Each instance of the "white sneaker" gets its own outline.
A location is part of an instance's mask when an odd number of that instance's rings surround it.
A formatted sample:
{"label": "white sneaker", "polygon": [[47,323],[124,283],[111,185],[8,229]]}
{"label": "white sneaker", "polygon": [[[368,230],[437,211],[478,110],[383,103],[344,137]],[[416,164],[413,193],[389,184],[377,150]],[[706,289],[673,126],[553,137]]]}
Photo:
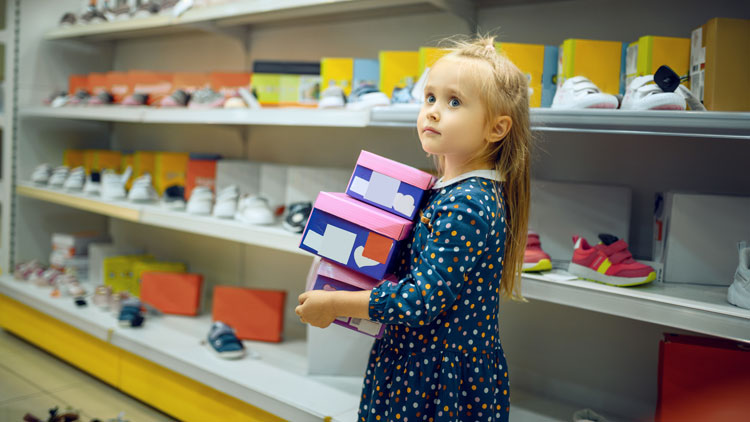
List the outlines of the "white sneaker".
{"label": "white sneaker", "polygon": [[239,88],[237,92],[250,109],[258,109],[262,108],[261,104],[260,104],[255,96],[249,89],[245,88]]}
{"label": "white sneaker", "polygon": [[55,168],[50,177],[48,183],[49,186],[55,188],[62,188],[66,180],[69,173],[69,168],[66,166],[59,166]]}
{"label": "white sneaker", "polygon": [[581,76],[577,76],[567,80],[563,83],[562,87],[557,90],[552,103],[551,108],[556,109],[585,109],[589,108],[616,109],[618,106],[618,99],[613,95],[602,93],[598,87],[585,77]]}
{"label": "white sneaker", "polygon": [[654,75],[646,75],[634,78],[628,87],[622,102],[621,109],[628,110],[685,110],[686,106],[686,102],[682,95],[676,92],[664,92],[654,81]]}
{"label": "white sneaker", "polygon": [[118,174],[111,170],[105,170],[101,176],[101,198],[113,200],[125,199],[127,195],[125,188],[125,184],[132,174],[132,168],[129,166],[123,174]]}
{"label": "white sneaker", "polygon": [[746,241],[738,242],[739,260],[739,264],[735,274],[734,279],[728,290],[728,302],[741,308],[750,309],[750,247]]}
{"label": "white sneaker", "polygon": [[239,189],[237,185],[231,185],[222,189],[218,194],[216,199],[216,203],[214,207],[213,214],[214,217],[230,219],[233,218],[237,211],[237,204],[239,196]]}
{"label": "white sneaker", "polygon": [[44,185],[48,184],[50,178],[52,173],[52,167],[48,164],[44,163],[36,167],[32,173],[31,178],[32,182],[36,184]]}
{"label": "white sneaker", "polygon": [[210,215],[213,203],[213,191],[209,188],[205,186],[198,186],[193,189],[187,202],[186,211],[188,214],[199,215]]}
{"label": "white sneaker", "polygon": [[321,93],[320,100],[317,107],[323,109],[328,108],[343,108],[346,104],[344,92],[343,92],[342,88],[336,85],[332,85],[327,88]]}
{"label": "white sneaker", "polygon": [[86,180],[86,175],[84,167],[80,166],[73,169],[69,172],[68,176],[63,184],[63,189],[70,191],[80,191],[83,189],[85,180]]}
{"label": "white sneaker", "polygon": [[153,187],[151,175],[147,173],[134,180],[131,188],[128,194],[128,200],[134,202],[152,202],[158,200],[158,195]]}
{"label": "white sneaker", "polygon": [[248,196],[242,198],[239,203],[239,209],[235,217],[235,219],[248,224],[259,225],[269,225],[274,223],[274,215],[272,210],[271,210],[267,199],[259,196]]}
{"label": "white sneaker", "polygon": [[98,172],[92,172],[86,180],[83,189],[83,193],[87,195],[99,196],[101,192],[101,174]]}

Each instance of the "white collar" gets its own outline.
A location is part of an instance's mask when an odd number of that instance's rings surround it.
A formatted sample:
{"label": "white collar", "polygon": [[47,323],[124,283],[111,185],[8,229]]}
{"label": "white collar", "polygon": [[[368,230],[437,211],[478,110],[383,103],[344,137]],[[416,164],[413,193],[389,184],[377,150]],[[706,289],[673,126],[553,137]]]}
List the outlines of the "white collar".
{"label": "white collar", "polygon": [[504,180],[499,176],[495,170],[487,169],[479,169],[481,170],[476,170],[465,173],[446,181],[441,178],[435,184],[431,189],[440,189],[444,187],[455,183],[461,181],[474,177],[478,177],[493,180],[500,182]]}

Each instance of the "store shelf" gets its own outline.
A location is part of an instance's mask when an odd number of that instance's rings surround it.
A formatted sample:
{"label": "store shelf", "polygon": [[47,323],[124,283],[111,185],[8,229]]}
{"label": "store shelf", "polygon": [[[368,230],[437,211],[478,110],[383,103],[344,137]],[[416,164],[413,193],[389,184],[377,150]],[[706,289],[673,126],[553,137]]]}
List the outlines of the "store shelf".
{"label": "store shelf", "polygon": [[692,331],[746,342],[750,342],[750,311],[729,304],[726,299],[727,286],[704,286],[655,282],[639,287],[620,288],[582,280],[562,281],[553,281],[537,275],[525,274],[522,280],[522,290],[524,297],[593,311]]}
{"label": "store shelf", "polygon": [[[197,317],[151,316],[140,329],[120,328],[113,314],[91,306],[80,308],[75,306],[71,297],[52,298],[49,294],[50,290],[14,280],[8,276],[0,276],[0,293],[83,331],[97,338],[173,371],[288,420],[323,420],[349,414],[358,406],[362,377],[321,377],[307,375],[306,341],[299,339],[291,339],[278,344],[245,341],[246,348],[258,354],[259,358],[247,357],[238,361],[227,361],[214,356],[202,342],[211,324],[211,315]],[[92,289],[87,282],[84,287]]]}
{"label": "store shelf", "polygon": [[205,216],[197,216],[178,211],[167,210],[157,205],[135,204],[124,201],[114,201],[104,200],[78,193],[71,193],[49,188],[36,186],[29,182],[20,182],[15,190],[19,195],[129,221],[191,233],[279,250],[302,255],[309,256],[307,252],[299,249],[300,235],[290,233],[279,226],[256,226],[244,224],[235,220],[228,220]]}
{"label": "store shelf", "polygon": [[20,114],[25,117],[36,117],[115,122],[150,123],[157,124],[197,124],[307,126],[338,127],[366,127],[369,121],[369,111],[321,110],[314,108],[268,108],[251,110],[247,109],[219,109],[201,110],[179,109],[163,109],[151,107],[105,106],[100,107],[72,106],[59,108],[43,107],[35,107],[24,109]]}
{"label": "store shelf", "polygon": [[[543,108],[532,108],[531,113],[532,129],[539,131],[560,132],[575,132],[637,134],[738,139],[750,140],[750,112],[713,112],[667,111],[592,110],[562,110]],[[419,111],[419,106],[389,106],[372,109],[370,126],[405,127],[414,128]]]}
{"label": "store shelf", "polygon": [[[73,119],[80,120],[166,124],[173,123],[184,124],[261,125],[292,126],[350,127],[392,127],[415,128],[420,105],[396,105],[385,107],[377,107],[371,111],[325,110],[306,108],[267,108],[254,110],[240,109],[189,110],[185,109],[163,109],[148,107],[105,106],[99,107],[74,106],[57,108],[45,107],[32,107],[23,109],[21,115],[25,117]],[[558,132],[578,132],[652,135],[738,139],[750,140],[750,113],[739,112],[643,111],[609,110],[557,110],[536,108],[531,110],[532,129],[539,131]]]}
{"label": "store shelf", "polygon": [[[243,0],[207,7],[197,7],[176,18],[169,14],[164,14],[141,18],[87,25],[76,25],[51,29],[44,34],[45,39],[52,40],[79,38],[99,40],[119,39],[202,30],[220,30],[224,28],[275,22],[291,22],[296,23],[334,17],[350,19],[373,17],[409,13],[445,10],[454,12],[458,14],[473,13],[473,5],[466,0],[459,1],[453,0]],[[465,7],[456,7],[461,3]]]}

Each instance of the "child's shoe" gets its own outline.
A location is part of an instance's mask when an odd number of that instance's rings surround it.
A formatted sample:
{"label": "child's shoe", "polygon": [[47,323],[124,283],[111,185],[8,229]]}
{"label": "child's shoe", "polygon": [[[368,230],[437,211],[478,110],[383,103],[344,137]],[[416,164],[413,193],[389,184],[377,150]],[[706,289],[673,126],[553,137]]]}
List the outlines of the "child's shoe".
{"label": "child's shoe", "polygon": [[750,247],[747,242],[743,241],[738,244],[739,258],[739,264],[735,274],[734,279],[728,290],[728,301],[733,305],[747,309],[750,309]]}
{"label": "child's shoe", "polygon": [[591,247],[583,237],[573,236],[575,248],[572,260],[569,266],[568,272],[581,278],[610,285],[623,287],[644,284],[655,280],[656,274],[653,268],[647,265],[639,263],[633,259],[626,242],[608,234],[600,234],[599,237],[602,243]]}
{"label": "child's shoe", "polygon": [[144,320],[142,312],[142,308],[140,300],[136,298],[130,298],[123,301],[119,313],[118,322],[121,327],[138,327],[142,326]]}
{"label": "child's shoe", "polygon": [[585,109],[589,108],[616,109],[619,104],[617,97],[613,95],[602,93],[598,87],[586,77],[580,76],[576,76],[565,81],[562,86],[557,90],[552,103],[551,108],[556,109]]}
{"label": "child's shoe", "polygon": [[237,359],[245,356],[245,349],[243,344],[237,337],[233,328],[221,321],[217,321],[212,324],[207,338],[209,346],[214,353],[218,356],[225,359]]}
{"label": "child's shoe", "polygon": [[552,268],[550,256],[542,250],[539,236],[536,232],[528,231],[527,242],[524,255],[523,270],[525,272],[531,272],[550,271]]}

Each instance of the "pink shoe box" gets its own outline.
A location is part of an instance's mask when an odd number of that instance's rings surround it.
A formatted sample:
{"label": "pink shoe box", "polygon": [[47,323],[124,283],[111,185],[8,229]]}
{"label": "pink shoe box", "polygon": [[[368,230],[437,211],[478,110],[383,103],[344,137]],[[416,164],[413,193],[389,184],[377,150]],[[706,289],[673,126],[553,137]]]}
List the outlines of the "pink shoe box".
{"label": "pink shoe box", "polygon": [[349,196],[409,220],[413,220],[427,191],[434,184],[435,178],[428,173],[366,151],[361,151],[357,164],[348,185],[346,192]]}
{"label": "pink shoe box", "polygon": [[304,231],[300,248],[373,278],[380,280],[395,269],[400,242],[411,235],[412,222],[352,198],[342,193],[320,192]]}
{"label": "pink shoe box", "polygon": [[[347,291],[371,290],[385,281],[370,278],[348,268],[344,267],[323,259],[312,270],[308,280],[307,290]],[[377,338],[382,337],[385,325],[381,323],[357,318],[340,317],[334,320],[334,324]],[[398,282],[394,276],[388,276],[387,281],[394,282]]]}

